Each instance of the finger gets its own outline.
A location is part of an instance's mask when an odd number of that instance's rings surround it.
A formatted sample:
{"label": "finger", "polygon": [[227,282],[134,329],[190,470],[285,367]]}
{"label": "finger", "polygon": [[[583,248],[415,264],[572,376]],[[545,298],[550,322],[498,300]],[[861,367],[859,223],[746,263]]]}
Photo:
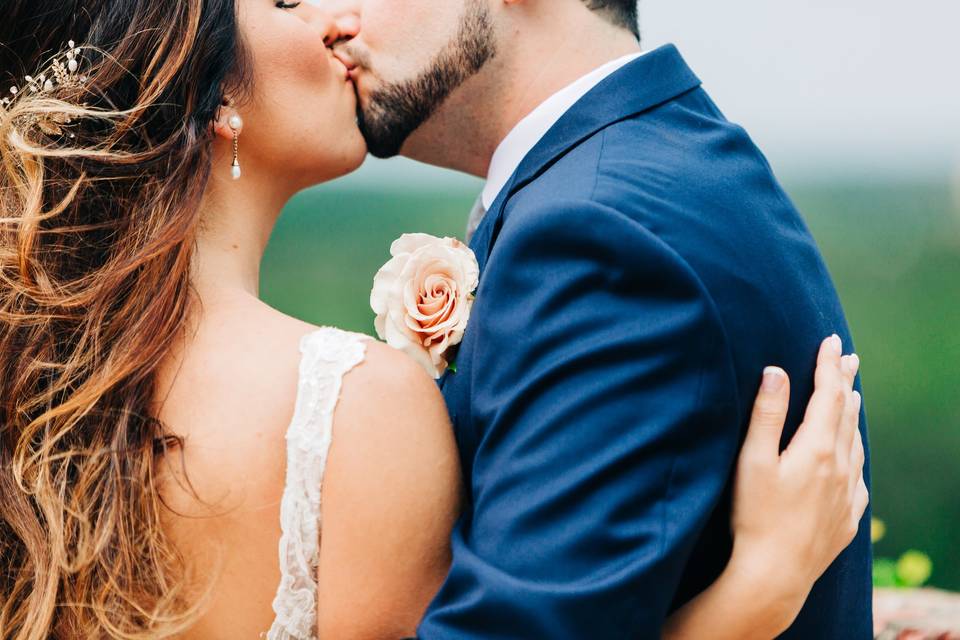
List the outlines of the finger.
{"label": "finger", "polygon": [[819,453],[833,452],[846,401],[846,390],[847,386],[841,371],[842,341],[835,334],[823,342],[820,349],[815,377],[815,389],[807,408],[804,419],[797,436],[802,439],[810,439]]}
{"label": "finger", "polygon": [[849,391],[847,395],[847,399],[845,403],[844,413],[838,433],[837,445],[838,455],[843,456],[849,456],[855,445],[855,435],[859,435],[859,421],[862,402],[862,398],[860,393],[856,391]]}
{"label": "finger", "polygon": [[851,490],[855,489],[856,485],[858,481],[863,482],[863,470],[865,463],[865,452],[861,435],[858,429],[855,433],[853,446],[850,453],[850,467],[851,481],[850,486]]}
{"label": "finger", "polygon": [[779,455],[779,446],[788,410],[790,389],[789,378],[785,371],[777,367],[768,367],[764,372],[761,386],[755,401],[744,447],[744,452],[774,459]]}
{"label": "finger", "polygon": [[860,365],[859,355],[853,354],[841,357],[841,368],[842,374],[847,383],[847,388],[853,388]]}
{"label": "finger", "polygon": [[850,423],[849,414],[852,410],[852,405],[856,402],[852,389],[855,383],[860,364],[859,357],[855,354],[841,356],[840,371],[845,383],[846,398],[844,412],[837,434],[837,455],[844,458],[848,455],[849,449],[852,444],[853,429]]}
{"label": "finger", "polygon": [[862,475],[858,483],[853,503],[853,517],[858,523],[863,517],[869,504],[869,493]]}
{"label": "finger", "polygon": [[850,505],[850,517],[845,546],[853,542],[857,536],[863,523],[863,519],[869,504],[869,493],[865,483],[861,477]]}
{"label": "finger", "polygon": [[836,381],[835,377],[840,371],[840,366],[842,358],[842,341],[836,333],[823,341],[818,352],[817,365],[817,371],[815,377],[815,387],[819,387]]}

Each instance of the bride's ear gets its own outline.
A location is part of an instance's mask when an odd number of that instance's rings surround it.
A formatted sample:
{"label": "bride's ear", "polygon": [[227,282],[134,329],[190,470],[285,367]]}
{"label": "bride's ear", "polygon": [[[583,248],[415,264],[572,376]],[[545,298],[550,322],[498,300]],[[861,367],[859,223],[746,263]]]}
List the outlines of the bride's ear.
{"label": "bride's ear", "polygon": [[213,123],[214,132],[217,137],[232,141],[235,133],[239,135],[242,131],[243,127],[243,120],[239,113],[228,100],[221,106]]}

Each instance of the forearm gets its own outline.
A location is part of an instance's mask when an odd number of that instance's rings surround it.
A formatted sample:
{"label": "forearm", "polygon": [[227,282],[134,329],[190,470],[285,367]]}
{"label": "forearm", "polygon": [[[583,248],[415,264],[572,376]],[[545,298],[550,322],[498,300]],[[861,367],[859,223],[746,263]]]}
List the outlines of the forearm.
{"label": "forearm", "polygon": [[773,563],[761,563],[757,557],[735,552],[724,572],[709,588],[672,615],[667,621],[662,636],[664,640],[691,640],[709,637],[713,640],[771,640],[785,631],[797,616],[809,591],[810,585],[786,570],[776,574]]}

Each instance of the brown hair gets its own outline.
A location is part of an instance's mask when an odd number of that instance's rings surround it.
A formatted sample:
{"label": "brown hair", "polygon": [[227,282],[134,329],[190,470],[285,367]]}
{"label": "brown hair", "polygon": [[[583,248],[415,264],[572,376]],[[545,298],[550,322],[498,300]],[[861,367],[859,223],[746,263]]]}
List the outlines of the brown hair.
{"label": "brown hair", "polygon": [[[158,457],[177,441],[152,415],[158,367],[182,332],[193,300],[189,276],[201,200],[211,168],[212,124],[226,92],[245,84],[234,0],[5,0],[0,30],[0,88],[11,102],[0,106],[0,559],[0,638],[24,640],[92,637],[153,638],[184,630],[197,611],[184,562],[160,526],[164,508],[158,489]],[[34,92],[21,78],[42,67],[73,38],[85,83],[60,82]],[[19,82],[16,96],[6,89]]]}
{"label": "brown hair", "polygon": [[604,15],[612,23],[629,30],[639,41],[641,34],[638,19],[638,0],[582,0],[590,9]]}

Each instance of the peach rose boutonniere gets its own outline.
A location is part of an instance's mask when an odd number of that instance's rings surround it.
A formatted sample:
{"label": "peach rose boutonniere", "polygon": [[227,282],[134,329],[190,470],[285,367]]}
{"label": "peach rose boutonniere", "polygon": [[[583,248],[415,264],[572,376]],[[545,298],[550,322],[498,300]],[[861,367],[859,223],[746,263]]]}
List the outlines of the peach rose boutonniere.
{"label": "peach rose boutonniere", "polygon": [[389,345],[406,353],[418,361],[434,379],[440,378],[449,366],[448,360],[452,348],[461,342],[466,329],[479,279],[479,268],[475,255],[465,244],[454,238],[439,238],[426,234],[405,234],[393,243],[390,251],[392,259],[380,269],[375,278],[370,303],[376,316],[375,327],[378,336]]}

